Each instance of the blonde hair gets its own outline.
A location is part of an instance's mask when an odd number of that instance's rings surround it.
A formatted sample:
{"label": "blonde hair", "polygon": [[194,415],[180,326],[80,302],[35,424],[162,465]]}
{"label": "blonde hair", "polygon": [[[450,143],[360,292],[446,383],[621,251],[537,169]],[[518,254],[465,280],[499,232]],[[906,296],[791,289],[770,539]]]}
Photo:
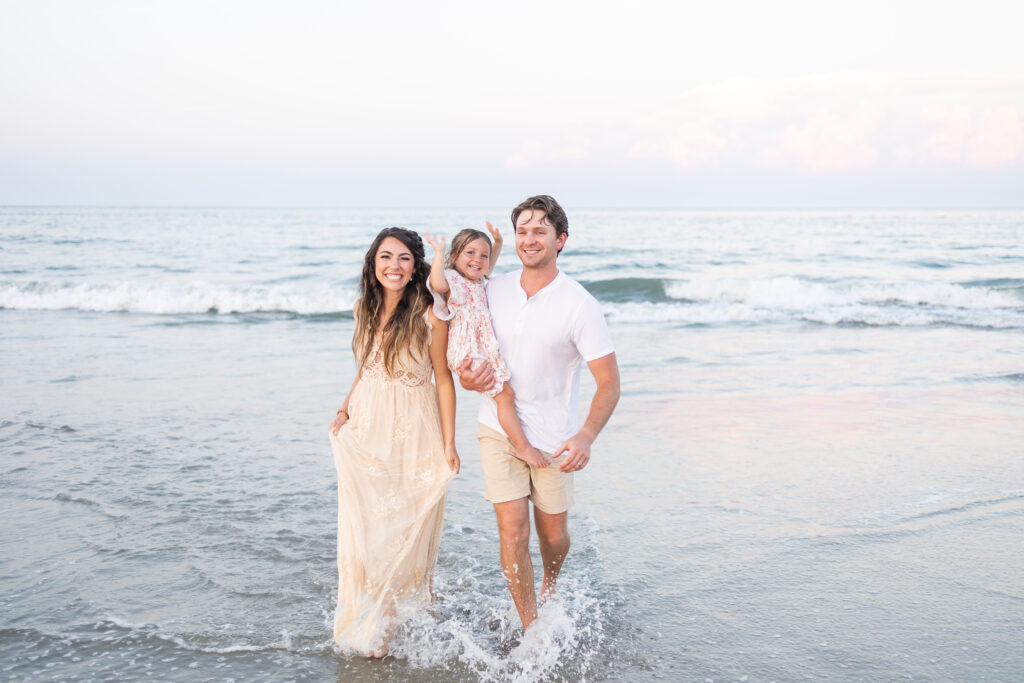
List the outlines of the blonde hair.
{"label": "blonde hair", "polygon": [[412,274],[393,313],[382,331],[379,341],[384,368],[389,376],[393,376],[395,363],[400,354],[407,353],[418,359],[419,351],[427,347],[429,331],[423,316],[433,301],[426,284],[429,276],[429,267],[425,259],[422,240],[417,233],[403,228],[391,227],[381,231],[374,240],[365,256],[359,289],[360,297],[355,308],[355,327],[352,344],[357,363],[361,366],[370,359],[384,308],[384,290],[376,276],[376,257],[382,243],[388,237],[396,238],[408,247],[414,258],[414,266]]}
{"label": "blonde hair", "polygon": [[487,243],[489,248],[492,246],[491,239],[488,235],[479,230],[466,228],[458,232],[452,240],[450,250],[446,259],[446,268],[455,269],[455,262],[468,245],[477,239],[482,239]]}

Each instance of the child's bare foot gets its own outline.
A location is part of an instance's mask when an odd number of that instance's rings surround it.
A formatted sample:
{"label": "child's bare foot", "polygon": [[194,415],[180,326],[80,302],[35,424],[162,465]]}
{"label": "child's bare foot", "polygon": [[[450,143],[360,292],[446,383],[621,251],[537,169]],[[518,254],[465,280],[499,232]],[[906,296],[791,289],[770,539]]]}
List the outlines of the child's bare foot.
{"label": "child's bare foot", "polygon": [[516,448],[514,453],[516,457],[530,465],[537,468],[547,468],[551,463],[535,448],[529,445],[523,448]]}

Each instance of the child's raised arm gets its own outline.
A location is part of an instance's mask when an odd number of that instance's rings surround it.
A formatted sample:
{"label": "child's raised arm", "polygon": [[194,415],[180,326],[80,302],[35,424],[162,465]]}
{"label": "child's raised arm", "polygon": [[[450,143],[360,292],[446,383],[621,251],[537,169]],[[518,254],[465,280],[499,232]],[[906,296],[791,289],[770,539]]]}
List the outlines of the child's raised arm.
{"label": "child's raised arm", "polygon": [[484,222],[493,239],[493,245],[490,254],[489,265],[487,273],[487,277],[490,277],[493,271],[502,248],[503,240],[500,230],[495,229],[490,222]]}
{"label": "child's raised arm", "polygon": [[425,238],[434,250],[434,255],[431,266],[430,275],[430,283],[434,290],[442,294],[446,294],[449,290],[449,286],[445,277],[444,270],[445,244],[445,238],[442,236],[433,235],[426,233]]}

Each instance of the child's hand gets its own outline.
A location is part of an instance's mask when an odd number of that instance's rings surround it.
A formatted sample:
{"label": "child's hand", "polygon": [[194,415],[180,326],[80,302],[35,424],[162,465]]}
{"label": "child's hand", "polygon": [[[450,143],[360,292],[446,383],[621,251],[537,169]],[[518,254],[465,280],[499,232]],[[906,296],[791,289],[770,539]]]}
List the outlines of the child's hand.
{"label": "child's hand", "polygon": [[484,222],[493,239],[495,245],[500,245],[503,243],[503,239],[500,230],[495,229],[490,222]]}
{"label": "child's hand", "polygon": [[[425,233],[424,237],[426,240],[434,250],[435,254],[444,254],[445,250],[445,237],[436,235],[436,234]],[[437,241],[439,238],[440,242]]]}

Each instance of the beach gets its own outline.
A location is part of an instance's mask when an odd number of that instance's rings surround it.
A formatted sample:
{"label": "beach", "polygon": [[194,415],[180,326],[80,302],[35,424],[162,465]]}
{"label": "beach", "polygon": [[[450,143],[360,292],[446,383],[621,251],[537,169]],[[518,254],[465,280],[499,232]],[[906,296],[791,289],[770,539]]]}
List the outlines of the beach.
{"label": "beach", "polygon": [[[517,267],[505,209],[0,208],[0,675],[9,680],[356,680],[1017,681],[1024,678],[1024,550],[1024,211],[759,211],[569,210],[570,237],[558,264],[599,298],[608,320],[622,374],[622,400],[576,482],[577,504],[569,516],[573,540],[559,599],[543,608],[536,633],[523,640],[500,570],[493,511],[485,499],[475,440],[476,395],[458,391],[457,444],[464,467],[451,486],[435,583],[437,603],[400,633],[389,658],[377,663],[334,651],[336,479],[326,430],[354,377],[351,312],[362,255],[379,228],[395,225],[447,235],[491,221],[507,235],[497,273]],[[583,408],[594,387],[584,371]]]}

